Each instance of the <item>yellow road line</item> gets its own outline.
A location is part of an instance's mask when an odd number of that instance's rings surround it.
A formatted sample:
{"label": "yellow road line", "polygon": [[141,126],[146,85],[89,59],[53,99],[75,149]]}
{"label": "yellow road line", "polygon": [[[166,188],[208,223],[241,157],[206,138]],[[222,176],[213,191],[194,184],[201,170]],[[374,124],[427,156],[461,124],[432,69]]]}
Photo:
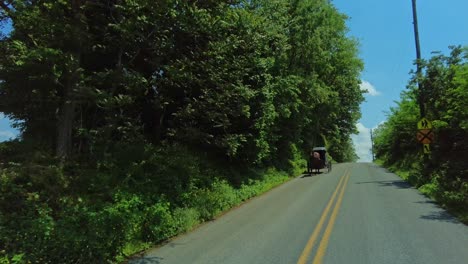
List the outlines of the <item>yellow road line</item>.
{"label": "yellow road line", "polygon": [[345,177],[341,177],[341,178],[331,198],[322,214],[318,224],[314,230],[301,255],[297,263],[298,264],[305,264],[309,255],[320,232],[330,209],[341,186]]}
{"label": "yellow road line", "polygon": [[342,186],[340,194],[329,221],[319,246],[315,257],[313,261],[313,264],[321,264],[327,248],[330,236],[334,226],[335,221],[337,217],[338,212],[342,202],[347,183],[349,179],[349,173],[346,177],[345,183]]}

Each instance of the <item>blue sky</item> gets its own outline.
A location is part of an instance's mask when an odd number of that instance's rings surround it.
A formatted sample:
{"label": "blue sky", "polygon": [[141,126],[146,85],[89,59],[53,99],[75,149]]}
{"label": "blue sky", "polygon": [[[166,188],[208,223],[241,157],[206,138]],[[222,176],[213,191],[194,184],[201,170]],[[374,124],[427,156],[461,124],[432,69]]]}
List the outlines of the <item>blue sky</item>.
{"label": "blue sky", "polygon": [[[350,30],[349,35],[358,39],[360,43],[360,56],[366,65],[361,77],[364,86],[373,92],[366,95],[366,101],[361,106],[362,117],[357,126],[360,134],[352,136],[361,161],[371,161],[369,128],[374,128],[386,119],[385,112],[399,100],[399,95],[405,88],[410,76],[409,71],[414,69],[415,49],[411,0],[332,0],[333,4],[343,13],[350,17],[347,23]],[[428,59],[433,51],[440,51],[447,54],[449,45],[468,45],[468,16],[466,12],[468,8],[468,0],[419,0],[417,4],[419,29],[422,57]],[[9,121],[0,114],[0,142],[15,136],[17,132],[10,127]]]}
{"label": "blue sky", "polygon": [[[349,16],[347,24],[350,30],[349,35],[358,39],[360,43],[360,56],[366,65],[361,77],[364,86],[374,90],[374,94],[366,94],[366,100],[361,106],[362,117],[357,126],[360,133],[352,137],[361,161],[371,161],[371,155],[370,128],[374,128],[386,119],[386,113],[399,99],[400,93],[404,90],[410,77],[409,72],[416,67],[412,64],[416,56],[411,0],[380,0],[333,0],[334,5],[343,13]],[[439,51],[448,55],[450,45],[468,45],[468,0],[418,0],[417,5],[421,56],[426,59],[431,58],[431,51]]]}

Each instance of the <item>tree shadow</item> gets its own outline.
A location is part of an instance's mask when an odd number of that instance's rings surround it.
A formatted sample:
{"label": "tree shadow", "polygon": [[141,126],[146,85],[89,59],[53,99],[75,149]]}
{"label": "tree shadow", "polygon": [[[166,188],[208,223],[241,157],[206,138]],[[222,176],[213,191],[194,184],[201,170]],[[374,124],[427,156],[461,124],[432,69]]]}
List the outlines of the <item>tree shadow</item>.
{"label": "tree shadow", "polygon": [[145,256],[140,256],[133,259],[132,259],[125,263],[130,264],[161,264],[163,259],[164,258],[159,257]]}
{"label": "tree shadow", "polygon": [[323,174],[325,172],[320,171],[322,172],[314,173],[316,172],[312,173],[304,172],[300,178],[304,178],[311,177]]}
{"label": "tree shadow", "polygon": [[438,204],[434,201],[429,200],[425,201],[418,201],[413,203],[426,204],[432,204],[436,206],[438,206]]}
{"label": "tree shadow", "polygon": [[[126,262],[122,263],[123,264],[161,264],[164,258],[153,256],[145,255],[149,252],[147,251],[143,251],[130,257]],[[179,243],[171,242],[170,240],[166,240],[168,241],[162,242],[158,245],[158,248],[164,246],[174,248],[178,246],[185,245],[188,243]]]}
{"label": "tree shadow", "polygon": [[415,188],[405,181],[401,180],[394,180],[392,181],[376,181],[360,182],[354,183],[357,184],[372,184],[370,183],[378,184],[383,187],[396,187],[400,189],[406,189]]}
{"label": "tree shadow", "polygon": [[453,216],[449,213],[445,211],[434,211],[429,214],[425,215],[422,215],[420,218],[422,219],[429,220],[446,222],[453,223],[459,223],[459,221]]}

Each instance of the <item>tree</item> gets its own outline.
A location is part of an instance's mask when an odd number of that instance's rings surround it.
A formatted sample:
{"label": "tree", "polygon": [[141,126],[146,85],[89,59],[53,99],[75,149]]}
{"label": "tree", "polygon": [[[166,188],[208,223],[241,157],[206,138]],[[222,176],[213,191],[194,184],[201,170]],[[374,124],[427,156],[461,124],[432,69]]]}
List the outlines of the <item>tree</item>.
{"label": "tree", "polygon": [[290,158],[293,144],[304,147],[315,144],[313,139],[324,136],[331,142],[347,142],[359,115],[359,104],[363,99],[359,86],[359,74],[363,64],[357,57],[357,42],[346,37],[345,17],[327,1],[221,1],[183,2],[170,0],[160,1],[46,1],[9,1],[1,15],[11,17],[14,29],[12,34],[1,41],[2,59],[0,73],[2,98],[1,109],[22,128],[24,138],[36,141],[55,149],[57,157],[66,157],[70,154],[93,153],[100,147],[105,152],[113,142],[138,141],[160,144],[164,142],[179,142],[223,156],[228,160],[244,164],[285,163]]}

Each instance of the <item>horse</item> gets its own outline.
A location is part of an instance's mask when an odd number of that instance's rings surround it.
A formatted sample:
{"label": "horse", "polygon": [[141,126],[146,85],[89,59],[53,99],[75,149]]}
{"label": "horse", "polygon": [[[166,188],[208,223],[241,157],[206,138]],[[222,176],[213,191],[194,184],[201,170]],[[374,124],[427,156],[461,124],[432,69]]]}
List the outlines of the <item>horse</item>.
{"label": "horse", "polygon": [[309,164],[310,171],[308,172],[312,173],[312,170],[315,169],[315,174],[316,174],[320,173],[320,169],[323,168],[324,161],[322,159],[321,161],[320,154],[317,152],[312,152],[311,155],[310,159]]}
{"label": "horse", "polygon": [[312,169],[315,169],[315,174],[319,174],[320,173],[320,169],[323,168],[323,164],[324,164],[323,160],[321,160],[321,159],[314,156],[312,160]]}

